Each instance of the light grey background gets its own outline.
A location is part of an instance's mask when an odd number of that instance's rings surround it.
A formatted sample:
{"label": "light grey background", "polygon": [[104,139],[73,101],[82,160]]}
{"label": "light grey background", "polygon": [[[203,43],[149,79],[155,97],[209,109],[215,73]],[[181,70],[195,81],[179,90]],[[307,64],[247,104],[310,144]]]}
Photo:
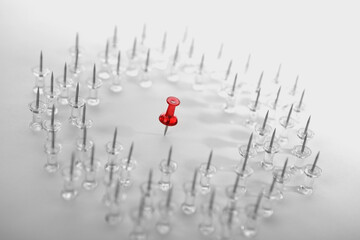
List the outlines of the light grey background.
{"label": "light grey background", "polygon": [[[60,75],[65,61],[69,61],[68,48],[73,44],[75,33],[80,32],[80,42],[87,50],[85,65],[88,69],[112,32],[114,25],[118,25],[120,38],[125,47],[130,47],[134,35],[139,35],[144,22],[148,23],[149,39],[158,45],[164,30],[168,30],[171,47],[180,39],[185,27],[189,25],[189,36],[195,36],[198,56],[203,51],[215,53],[222,40],[225,44],[224,55],[235,58],[235,66],[240,72],[248,54],[252,54],[252,75],[255,80],[261,71],[265,70],[265,82],[275,75],[279,63],[284,64],[280,79],[285,86],[291,85],[296,75],[300,75],[301,88],[306,87],[306,103],[313,117],[312,126],[316,133],[316,138],[310,145],[314,151],[321,150],[320,165],[324,171],[316,186],[316,193],[310,198],[291,193],[281,205],[272,219],[262,223],[258,239],[358,239],[360,235],[358,220],[360,216],[359,204],[359,153],[356,149],[359,131],[358,96],[360,37],[358,31],[359,16],[357,1],[250,1],[128,1],[0,1],[0,58],[1,80],[0,95],[2,99],[0,125],[0,239],[125,239],[132,224],[127,216],[123,224],[115,228],[108,227],[103,220],[105,211],[99,202],[103,191],[102,187],[91,193],[82,193],[74,203],[67,203],[60,200],[61,176],[48,176],[41,168],[46,159],[42,148],[44,135],[31,133],[27,127],[31,117],[27,104],[34,99],[31,91],[33,79],[30,69],[38,63],[39,50],[43,50],[45,65],[54,70],[55,75]],[[103,102],[99,109],[89,109],[89,116],[96,123],[89,133],[98,145],[98,155],[104,163],[106,157],[103,145],[110,140],[114,125],[118,126],[120,139],[125,144],[125,154],[131,141],[135,142],[134,156],[139,160],[139,167],[135,175],[136,185],[143,181],[150,166],[156,169],[155,178],[160,177],[157,167],[158,162],[166,156],[169,145],[174,144],[174,157],[179,163],[179,171],[175,178],[178,187],[176,200],[178,204],[183,200],[180,183],[190,178],[192,169],[206,159],[210,148],[214,148],[214,164],[218,166],[231,166],[238,157],[236,146],[245,142],[250,132],[238,124],[241,118],[234,118],[224,115],[217,107],[222,101],[209,93],[199,94],[187,90],[190,86],[184,83],[177,86],[167,85],[161,77],[157,77],[152,89],[144,90],[131,83],[126,83],[124,92],[118,97],[105,90],[101,93]],[[164,139],[161,135],[164,127],[155,119],[166,108],[165,97],[173,94],[178,96],[183,102],[176,112],[180,121],[177,127],[169,129],[169,136]],[[174,231],[168,239],[201,238],[193,226],[194,219],[190,220],[178,214]],[[65,123],[60,138],[65,147],[60,159],[67,164],[76,133]],[[127,206],[135,207],[138,202],[138,189],[134,188]],[[235,178],[224,170],[216,177],[228,183]],[[59,115],[64,120],[69,113],[64,110]],[[230,119],[235,119],[235,124],[229,124]],[[152,234],[152,239],[158,239],[157,234]]]}

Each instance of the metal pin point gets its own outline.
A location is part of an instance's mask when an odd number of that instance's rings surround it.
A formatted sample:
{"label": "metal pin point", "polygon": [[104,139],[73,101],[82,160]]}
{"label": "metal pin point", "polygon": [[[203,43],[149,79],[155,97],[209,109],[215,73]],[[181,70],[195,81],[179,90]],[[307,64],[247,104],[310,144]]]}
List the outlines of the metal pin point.
{"label": "metal pin point", "polygon": [[264,132],[265,130],[265,129],[267,122],[269,113],[269,109],[266,114],[261,128],[261,132]]}
{"label": "metal pin point", "polygon": [[167,166],[169,167],[171,162],[172,152],[172,145],[169,150],[167,161]]}
{"label": "metal pin point", "polygon": [[302,105],[305,92],[305,88],[302,93],[299,101],[295,109],[293,109],[297,112],[300,112],[301,110]]}
{"label": "metal pin point", "polygon": [[257,218],[259,209],[263,196],[263,191],[260,191],[260,194],[258,196],[254,209],[254,217]]}
{"label": "metal pin point", "polygon": [[223,47],[224,45],[225,44],[221,43],[217,56],[217,59],[221,59],[223,51]]}
{"label": "metal pin point", "polygon": [[87,127],[83,128],[83,138],[82,136],[83,144],[82,142],[83,146],[83,149],[86,149],[87,141],[87,128],[85,128]]}
{"label": "metal pin point", "polygon": [[50,92],[52,96],[54,92],[54,76],[52,71],[51,75],[50,88]]}
{"label": "metal pin point", "polygon": [[319,158],[320,152],[321,151],[319,151],[316,156],[311,168],[311,173],[313,173],[317,164]]}
{"label": "metal pin point", "polygon": [[109,54],[109,42],[107,39],[106,43],[105,52],[105,60],[104,58],[105,64],[108,64]]}
{"label": "metal pin point", "polygon": [[[55,117],[54,118],[55,114],[55,106],[53,103],[51,110],[51,124],[50,122],[51,126],[51,129],[54,129],[54,125]],[[53,132],[55,132],[54,130]]]}
{"label": "metal pin point", "polygon": [[189,50],[188,57],[188,58],[192,58],[194,50],[194,41],[195,41],[193,37]]}
{"label": "metal pin point", "polygon": [[195,196],[196,184],[198,172],[198,169],[195,169],[192,182],[191,189],[191,195],[194,196]]}
{"label": "metal pin point", "polygon": [[78,106],[79,100],[79,81],[76,86],[75,99],[75,106]]}
{"label": "metal pin point", "polygon": [[276,75],[274,79],[275,84],[278,84],[279,82],[278,78],[279,80],[279,78],[282,65],[283,64],[279,64],[279,65]]}
{"label": "metal pin point", "polygon": [[114,153],[115,151],[116,146],[117,134],[117,126],[114,131],[113,140],[112,145],[112,149]]}
{"label": "metal pin point", "polygon": [[250,65],[251,55],[252,54],[249,54],[247,60],[244,71],[245,75],[246,74],[248,70]]}
{"label": "metal pin point", "polygon": [[213,152],[213,150],[211,150],[209,156],[206,168],[206,171],[209,171],[211,164]]}
{"label": "metal pin point", "polygon": [[238,74],[236,74],[234,78],[233,84],[232,87],[230,94],[230,97],[234,97],[235,91],[237,80]]}
{"label": "metal pin point", "polygon": [[290,95],[294,96],[296,92],[298,83],[299,75],[297,76],[292,89],[290,92]]}
{"label": "metal pin point", "polygon": [[259,91],[261,89],[261,85],[263,77],[264,72],[263,70],[260,76],[257,84],[256,91]]}
{"label": "metal pin point", "polygon": [[43,70],[43,54],[41,50],[40,54],[40,58],[39,71],[42,76]]}
{"label": "metal pin point", "polygon": [[137,38],[135,37],[133,44],[132,52],[131,59],[134,59],[136,55],[137,42]]}
{"label": "metal pin point", "polygon": [[224,80],[226,81],[228,78],[231,72],[232,64],[233,64],[233,60],[230,60],[229,64],[228,65]]}
{"label": "metal pin point", "polygon": [[144,45],[144,42],[146,38],[146,24],[144,24],[143,27],[141,38],[141,44]]}
{"label": "metal pin point", "polygon": [[36,103],[35,107],[36,105],[36,110],[38,110],[40,105],[40,89],[41,88],[37,87],[36,98]]}
{"label": "metal pin point", "polygon": [[151,189],[152,185],[153,170],[152,167],[149,172],[147,186],[147,194],[150,194]]}
{"label": "metal pin point", "polygon": [[166,49],[167,36],[167,32],[165,30],[163,37],[161,48],[161,53],[164,53]]}
{"label": "metal pin point", "polygon": [[148,70],[149,66],[150,56],[150,47],[147,52],[147,54],[146,59],[144,72],[148,72],[149,68]]}
{"label": "metal pin point", "polygon": [[179,44],[177,44],[174,56],[173,61],[173,66],[175,66],[178,60],[179,50]]}
{"label": "metal pin point", "polygon": [[273,133],[270,141],[269,148],[270,152],[272,152],[273,145],[276,133],[276,127],[273,131]]}
{"label": "metal pin point", "polygon": [[278,102],[281,90],[281,86],[280,86],[277,92],[276,98],[274,102],[273,109],[275,109],[275,111],[278,103]]}
{"label": "metal pin point", "polygon": [[244,159],[244,162],[243,163],[241,172],[243,173],[245,171],[247,163],[249,157],[250,149],[252,142],[253,137],[253,133],[251,133],[248,143]]}
{"label": "metal pin point", "polygon": [[94,144],[91,149],[90,160],[90,167],[91,171],[94,171],[94,167],[95,153],[95,144]]}
{"label": "metal pin point", "polygon": [[166,203],[166,205],[165,205],[168,210],[170,208],[173,194],[173,188],[170,188],[167,194]]}
{"label": "metal pin point", "polygon": [[254,111],[256,111],[258,104],[261,91],[261,88],[259,88],[257,92],[257,96],[254,104]]}
{"label": "metal pin point", "polygon": [[114,27],[113,40],[113,48],[116,48],[117,46],[117,26]]}
{"label": "metal pin point", "polygon": [[290,120],[293,108],[293,104],[292,104],[288,113],[287,118],[285,124],[285,128],[287,128]]}
{"label": "metal pin point", "polygon": [[134,143],[135,142],[132,142],[130,148],[128,155],[127,162],[127,168],[128,168],[130,164],[133,151]]}
{"label": "metal pin point", "polygon": [[120,50],[118,51],[117,60],[116,71],[116,75],[119,76],[120,74],[120,70],[121,56],[121,51]]}
{"label": "metal pin point", "polygon": [[306,134],[303,140],[302,146],[301,149],[301,154],[303,154],[306,146],[307,138],[307,134]]}
{"label": "metal pin point", "polygon": [[288,158],[286,158],[286,160],[283,166],[283,168],[281,174],[281,180],[283,180],[285,176],[286,170],[288,163]]}
{"label": "metal pin point", "polygon": [[199,74],[202,74],[204,65],[205,56],[206,55],[202,54],[201,63],[200,61],[199,70]]}

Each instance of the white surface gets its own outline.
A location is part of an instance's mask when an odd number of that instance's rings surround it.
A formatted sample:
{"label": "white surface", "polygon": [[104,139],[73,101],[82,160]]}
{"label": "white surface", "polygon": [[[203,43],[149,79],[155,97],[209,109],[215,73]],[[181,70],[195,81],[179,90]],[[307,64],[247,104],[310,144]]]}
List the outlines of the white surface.
{"label": "white surface", "polygon": [[[313,117],[312,127],[316,132],[316,139],[311,144],[314,151],[321,150],[320,164],[324,174],[316,183],[316,192],[311,198],[290,193],[277,209],[275,217],[262,223],[258,239],[358,239],[360,235],[358,227],[360,194],[356,190],[360,183],[357,174],[360,170],[356,148],[359,118],[355,104],[359,102],[357,95],[360,38],[357,30],[359,19],[355,2],[346,1],[341,5],[326,1],[293,3],[287,1],[240,3],[236,1],[222,2],[202,2],[181,1],[176,3],[161,1],[137,2],[107,1],[100,3],[61,1],[57,2],[41,1],[1,1],[0,6],[0,64],[2,83],[0,90],[2,101],[0,126],[1,130],[0,159],[0,239],[126,239],[131,225],[128,217],[118,228],[108,228],[103,219],[106,210],[99,204],[103,188],[99,189],[94,193],[82,193],[74,203],[66,203],[60,199],[61,179],[58,175],[51,178],[41,169],[45,159],[42,148],[44,136],[32,134],[27,127],[31,117],[26,105],[34,98],[31,92],[34,80],[29,69],[37,64],[40,49],[44,51],[45,64],[54,70],[56,76],[61,73],[64,61],[68,59],[68,49],[73,43],[75,32],[80,31],[80,41],[88,51],[87,66],[91,65],[98,51],[102,49],[107,37],[112,34],[113,26],[117,24],[124,42],[130,46],[134,34],[139,34],[144,21],[149,25],[149,38],[160,39],[163,31],[168,28],[170,41],[174,44],[187,24],[201,48],[215,47],[217,52],[219,42],[224,41],[226,55],[235,55],[238,59],[236,67],[240,69],[248,54],[252,52],[255,77],[265,69],[265,81],[274,76],[279,62],[284,63],[280,80],[290,85],[299,73],[301,84],[307,88],[306,101]],[[104,162],[106,157],[103,145],[110,140],[114,125],[119,126],[119,136],[125,147],[125,154],[131,141],[135,142],[134,156],[139,160],[139,167],[136,173],[136,184],[145,180],[148,167],[153,166],[157,171],[157,163],[166,156],[169,145],[174,144],[174,157],[179,163],[179,171],[174,177],[178,184],[190,178],[192,169],[206,159],[210,148],[214,149],[214,164],[218,166],[230,166],[238,156],[235,146],[245,142],[250,132],[237,124],[228,124],[229,118],[214,108],[207,108],[206,100],[216,107],[218,98],[193,92],[186,83],[177,88],[158,78],[150,90],[144,90],[129,82],[121,96],[114,96],[104,89],[102,93],[102,106],[98,109],[90,109],[88,116],[94,120],[95,126],[89,133],[98,145],[98,154]],[[162,138],[163,127],[155,118],[166,109],[165,97],[175,94],[183,101],[176,111],[180,121],[178,127],[170,128],[168,138]],[[167,239],[199,238],[196,230],[189,220],[179,214],[173,234]],[[67,164],[75,134],[65,124],[60,139],[66,146],[60,158]],[[138,191],[135,187],[131,198],[137,199],[126,206],[138,205]],[[216,176],[232,182],[234,177],[229,173],[222,173]],[[180,204],[184,197],[178,186],[176,202]],[[68,113],[64,112],[60,114],[65,119]],[[152,234],[152,239],[158,239],[158,235]],[[155,178],[161,176],[156,170]]]}

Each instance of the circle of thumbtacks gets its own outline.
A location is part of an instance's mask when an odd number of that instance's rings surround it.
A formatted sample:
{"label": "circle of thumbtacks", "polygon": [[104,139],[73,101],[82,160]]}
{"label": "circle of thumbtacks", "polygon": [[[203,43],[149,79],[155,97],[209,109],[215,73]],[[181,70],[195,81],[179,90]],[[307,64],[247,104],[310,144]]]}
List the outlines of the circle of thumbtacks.
{"label": "circle of thumbtacks", "polygon": [[[304,106],[303,102],[305,90],[298,94],[298,77],[290,90],[282,90],[279,81],[281,69],[280,65],[274,78],[266,88],[262,88],[263,72],[256,84],[246,78],[250,63],[249,54],[242,77],[242,81],[238,81],[238,73],[234,74],[233,81],[229,80],[232,69],[232,61],[226,62],[222,55],[223,45],[207,68],[203,54],[199,62],[193,58],[194,40],[188,41],[186,32],[183,39],[170,55],[166,49],[166,31],[163,38],[161,46],[153,51],[145,44],[146,29],[144,25],[140,45],[135,37],[132,48],[126,52],[125,56],[119,50],[116,26],[113,36],[107,42],[105,50],[99,56],[101,63],[100,72],[93,66],[92,79],[85,83],[88,89],[88,98],[82,98],[79,93],[81,76],[85,69],[79,61],[83,55],[83,50],[79,45],[79,39],[77,34],[75,46],[70,49],[72,62],[69,66],[65,63],[63,75],[55,79],[50,70],[43,66],[43,57],[40,53],[40,65],[32,70],[35,77],[35,87],[36,99],[28,105],[34,117],[29,126],[34,131],[46,131],[45,152],[47,161],[44,167],[46,171],[53,174],[60,170],[58,156],[62,147],[55,137],[61,129],[62,123],[55,119],[60,104],[66,106],[72,111],[68,122],[81,130],[81,135],[77,140],[69,166],[60,168],[64,183],[61,193],[62,198],[69,201],[75,199],[82,188],[88,191],[94,190],[100,183],[105,187],[103,201],[107,208],[104,219],[108,224],[117,225],[129,214],[134,223],[134,228],[129,232],[130,239],[147,239],[153,234],[169,235],[173,225],[173,220],[181,214],[190,217],[198,216],[198,230],[202,235],[218,239],[231,239],[241,234],[250,238],[257,234],[261,219],[271,217],[274,212],[274,205],[284,198],[284,192],[291,191],[307,195],[312,194],[314,180],[321,175],[321,170],[317,165],[319,153],[307,164],[311,151],[306,142],[314,137],[314,133],[309,127],[311,116],[303,127],[299,126],[304,113]],[[86,117],[86,107],[99,105],[98,91],[103,87],[103,82],[108,81],[111,92],[120,93],[123,89],[123,82],[130,78],[136,78],[141,87],[148,88],[153,85],[149,73],[152,69],[163,72],[169,82],[176,83],[185,75],[193,79],[193,90],[198,91],[206,90],[206,81],[215,81],[217,88],[217,94],[224,98],[223,111],[233,115],[240,104],[239,95],[248,96],[246,106],[247,111],[245,125],[252,131],[248,141],[237,148],[241,157],[231,169],[234,173],[234,183],[225,188],[224,196],[217,192],[212,179],[219,168],[212,164],[212,149],[207,161],[195,169],[192,180],[183,184],[184,201],[177,205],[172,198],[173,188],[171,176],[176,172],[178,165],[172,158],[172,146],[166,159],[160,162],[159,167],[162,176],[158,182],[153,180],[153,169],[149,171],[148,180],[140,186],[141,198],[139,206],[132,213],[127,213],[125,209],[128,191],[132,184],[136,162],[132,157],[134,144],[132,143],[127,157],[119,158],[123,147],[117,140],[117,128],[115,128],[113,139],[106,144],[107,161],[104,165],[95,156],[95,146],[93,141],[87,138],[87,131],[94,123]],[[271,181],[261,186],[261,190],[254,193],[249,192],[249,181],[254,171],[247,162],[253,158],[259,158],[258,171],[262,171],[271,176]],[[175,126],[178,121],[174,109],[181,103],[177,97],[169,97],[167,111],[159,116],[159,122],[165,125],[164,138],[169,126]],[[274,157],[280,153],[291,156],[292,162],[285,156],[280,165],[274,163]],[[216,198],[223,197],[224,206],[218,206]],[[251,201],[244,201],[246,195],[253,195]],[[50,87],[45,87],[45,80],[50,78]],[[259,118],[259,110],[263,110],[266,116]],[[295,178],[299,184],[293,186],[289,185]],[[104,179],[99,179],[99,171],[103,171]],[[290,144],[295,139],[299,144]]]}

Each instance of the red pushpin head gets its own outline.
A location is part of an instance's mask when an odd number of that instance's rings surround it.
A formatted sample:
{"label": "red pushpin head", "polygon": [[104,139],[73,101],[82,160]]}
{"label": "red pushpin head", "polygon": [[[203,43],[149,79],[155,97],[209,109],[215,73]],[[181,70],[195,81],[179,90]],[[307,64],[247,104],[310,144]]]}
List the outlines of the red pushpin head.
{"label": "red pushpin head", "polygon": [[175,107],[179,105],[180,104],[180,100],[178,98],[171,96],[172,97],[168,97],[167,100],[166,100],[169,105],[168,106],[166,113],[161,114],[159,117],[159,121],[163,124],[167,126],[172,126],[176,125],[178,121],[177,118],[174,114],[175,110]]}

